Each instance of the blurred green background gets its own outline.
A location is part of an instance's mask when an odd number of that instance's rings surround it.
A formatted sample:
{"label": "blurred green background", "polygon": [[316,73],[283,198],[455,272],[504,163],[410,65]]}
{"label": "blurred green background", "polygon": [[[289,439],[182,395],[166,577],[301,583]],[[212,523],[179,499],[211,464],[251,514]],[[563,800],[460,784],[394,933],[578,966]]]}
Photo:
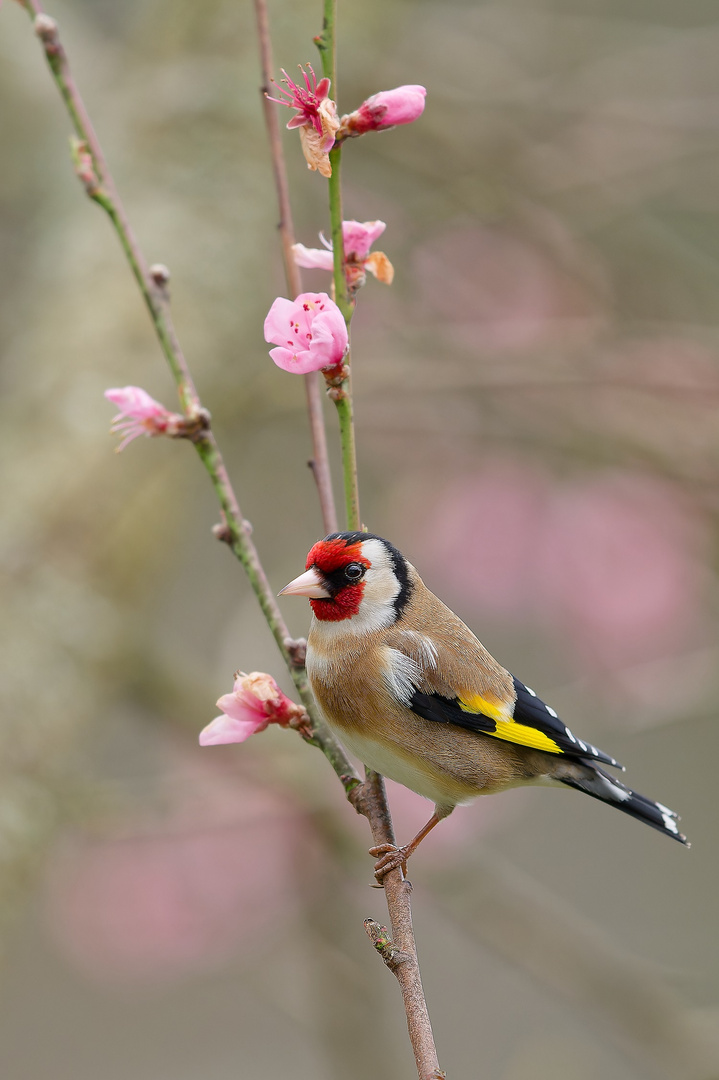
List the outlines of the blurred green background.
{"label": "blurred green background", "polygon": [[[626,762],[630,784],[680,811],[691,852],[590,799],[556,791],[511,792],[460,810],[426,841],[412,868],[418,946],[441,1060],[451,1077],[531,1080],[719,1077],[716,803],[718,604],[716,565],[719,462],[719,218],[719,19],[713,2],[508,0],[504,3],[340,2],[338,109],[348,112],[374,91],[415,82],[428,87],[427,111],[416,125],[349,143],[344,156],[345,217],[387,221],[380,244],[397,269],[391,289],[369,280],[352,326],[364,521],[399,546],[505,664],[549,700],[574,729]],[[237,669],[270,671],[290,688],[240,568],[209,532],[219,516],[207,479],[188,444],[141,439],[114,457],[105,387],[138,384],[172,408],[175,392],[113,232],[71,173],[67,119],[25,12],[10,2],[0,12],[0,292],[3,632],[0,812],[0,1059],[5,1080],[225,1080],[236,1076],[394,1080],[415,1075],[398,991],[365,940],[361,918],[385,915],[382,895],[372,891],[368,839],[321,756],[284,731],[271,731],[241,747],[198,749],[197,738]],[[57,0],[54,15],[146,258],[170,265],[176,325],[272,583],[278,589],[303,568],[306,551],[322,531],[309,470],[303,384],[270,363],[261,325],[274,296],[284,293],[251,5],[221,0]],[[277,68],[314,60],[321,6],[304,0],[270,4]],[[324,181],[307,171],[294,133],[285,133],[298,240],[311,247],[328,224]],[[399,837],[406,840],[424,819],[427,804],[393,787]],[[303,600],[282,602],[293,633],[309,625]],[[326,276],[307,271],[305,288],[328,289]]]}

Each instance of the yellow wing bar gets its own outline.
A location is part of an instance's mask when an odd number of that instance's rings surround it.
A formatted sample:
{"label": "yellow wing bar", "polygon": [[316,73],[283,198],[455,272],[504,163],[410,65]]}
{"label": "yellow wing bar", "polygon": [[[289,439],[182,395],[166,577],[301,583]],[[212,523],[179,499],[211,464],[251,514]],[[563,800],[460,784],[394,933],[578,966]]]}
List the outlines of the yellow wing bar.
{"label": "yellow wing bar", "polygon": [[458,704],[463,712],[482,715],[494,721],[496,730],[486,732],[506,741],[557,754],[564,752],[555,740],[537,728],[514,721],[508,713],[507,704],[489,700],[478,694],[474,694],[463,699],[458,697]]}

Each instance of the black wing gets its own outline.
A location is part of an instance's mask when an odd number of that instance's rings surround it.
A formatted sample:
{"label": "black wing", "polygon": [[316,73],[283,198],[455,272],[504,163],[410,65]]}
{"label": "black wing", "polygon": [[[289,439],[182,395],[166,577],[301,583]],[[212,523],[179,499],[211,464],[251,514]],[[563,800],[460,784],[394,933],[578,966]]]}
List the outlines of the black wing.
{"label": "black wing", "polygon": [[511,716],[503,716],[497,708],[474,695],[469,702],[457,697],[450,699],[437,694],[413,693],[410,705],[413,711],[426,719],[443,723],[451,723],[466,729],[487,734],[506,741],[556,754],[563,754],[584,759],[592,759],[623,769],[616,760],[594,746],[576,737],[551,708],[538,698],[535,692],[513,677],[516,694],[516,701]]}

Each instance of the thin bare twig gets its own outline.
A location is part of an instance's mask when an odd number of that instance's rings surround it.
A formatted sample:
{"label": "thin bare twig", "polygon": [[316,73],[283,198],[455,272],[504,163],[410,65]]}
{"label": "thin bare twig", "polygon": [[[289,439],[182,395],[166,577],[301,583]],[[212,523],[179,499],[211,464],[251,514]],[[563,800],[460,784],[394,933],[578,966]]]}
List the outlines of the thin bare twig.
{"label": "thin bare twig", "polygon": [[[295,238],[286,168],[277,109],[268,99],[274,68],[266,0],[254,0],[258,33],[262,78],[261,94],[265,121],[268,133],[274,178],[280,215],[278,226],[281,242],[285,275],[289,292],[293,298],[303,291],[300,271],[294,258],[293,249]],[[338,526],[322,407],[322,393],[319,373],[312,372],[304,375],[309,420],[313,445],[312,471],[318,490],[325,534],[337,531]]]}
{"label": "thin bare twig", "polygon": [[111,218],[149,311],[164,353],[174,375],[182,404],[187,412],[199,407],[199,399],[182,352],[180,348],[167,310],[161,302],[164,286],[155,283],[132,230],[93,126],[68,64],[65,51],[60,41],[56,21],[45,14],[38,0],[20,0],[34,19],[34,29],[44,48],[46,57],[71,119],[78,138],[73,144],[73,157],[76,169],[89,197],[102,206]]}

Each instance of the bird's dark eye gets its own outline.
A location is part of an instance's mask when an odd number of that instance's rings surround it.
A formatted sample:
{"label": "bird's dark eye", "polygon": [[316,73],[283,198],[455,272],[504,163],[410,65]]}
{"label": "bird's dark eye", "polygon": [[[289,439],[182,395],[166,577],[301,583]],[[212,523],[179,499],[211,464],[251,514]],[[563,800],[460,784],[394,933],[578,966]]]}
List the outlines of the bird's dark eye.
{"label": "bird's dark eye", "polygon": [[350,563],[345,568],[344,575],[347,580],[351,582],[358,582],[364,575],[366,567],[358,563]]}

